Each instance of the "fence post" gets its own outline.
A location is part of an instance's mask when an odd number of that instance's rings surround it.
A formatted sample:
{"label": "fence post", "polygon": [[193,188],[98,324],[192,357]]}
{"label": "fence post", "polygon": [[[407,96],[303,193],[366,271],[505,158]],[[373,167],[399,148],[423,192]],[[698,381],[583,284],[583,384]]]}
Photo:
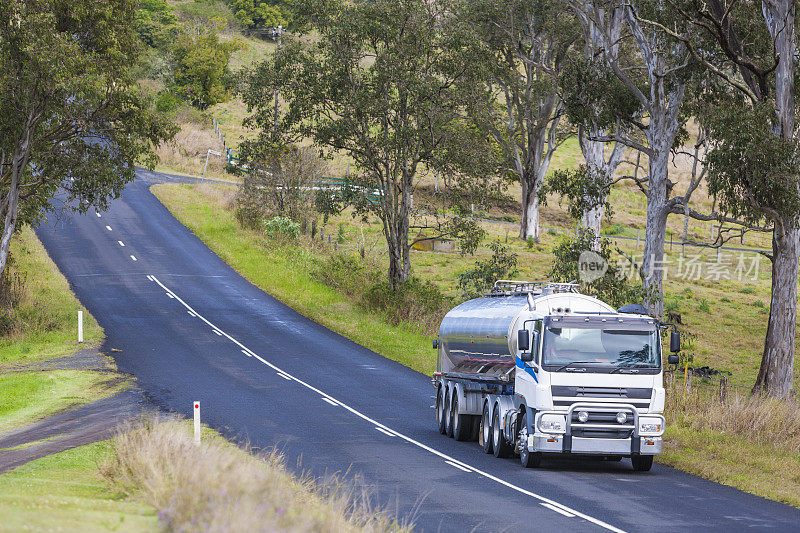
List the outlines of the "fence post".
{"label": "fence post", "polygon": [[79,309],[78,314],[78,340],[79,344],[84,342],[83,321],[83,311]]}
{"label": "fence post", "polygon": [[728,392],[728,388],[727,377],[723,375],[720,379],[719,388],[719,402],[726,402]]}
{"label": "fence post", "polygon": [[195,445],[199,445],[201,438],[200,413],[200,401],[195,401],[193,405],[194,423],[194,441]]}

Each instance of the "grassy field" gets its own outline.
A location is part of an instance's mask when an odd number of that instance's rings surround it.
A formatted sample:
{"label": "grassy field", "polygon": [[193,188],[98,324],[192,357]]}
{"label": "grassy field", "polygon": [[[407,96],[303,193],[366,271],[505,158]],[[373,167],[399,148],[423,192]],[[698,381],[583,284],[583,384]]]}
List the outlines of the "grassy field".
{"label": "grassy field", "polygon": [[108,460],[112,452],[109,440],[76,448],[33,461],[0,476],[0,531],[80,531],[85,532],[108,531],[141,531],[158,529],[158,520],[154,508],[137,500],[127,499],[121,492],[109,490],[107,481],[100,475],[99,465]]}
{"label": "grassy field", "polygon": [[[267,247],[263,236],[239,227],[227,205],[232,196],[232,186],[203,184],[199,185],[157,185],[152,190],[175,215],[219,255],[252,282],[309,317],[379,353],[429,375],[435,367],[435,353],[430,348],[430,335],[421,334],[415,324],[403,323],[393,326],[314,278],[313,273],[319,262],[336,252],[326,243],[310,242],[306,235],[298,246]],[[693,401],[678,401],[672,393],[677,402],[670,405],[666,452],[659,461],[695,474],[800,507],[800,459],[794,446],[785,446],[786,440],[800,438],[800,408],[793,402],[781,405],[782,420],[755,437],[747,433],[744,426],[731,429],[718,420],[741,415],[735,411],[719,416],[719,404],[695,380]],[[666,285],[667,307],[681,314],[688,331],[697,337],[686,348],[695,366],[705,364],[730,372],[731,396],[743,395],[757,373],[766,322],[770,270],[763,264],[756,278],[742,281],[669,279]],[[381,262],[386,253],[376,220],[364,222],[346,215],[332,218],[324,233],[336,237],[338,252],[348,251],[353,258],[363,246],[368,258]],[[541,243],[530,248],[513,237],[516,230],[494,224],[484,225],[492,238],[504,241],[519,255],[521,279],[544,279],[552,261],[551,247],[561,238],[556,232],[545,232]],[[437,283],[448,293],[456,297],[456,274],[474,262],[475,258],[449,254],[415,251],[412,258],[414,274]],[[620,241],[620,247],[630,253],[636,253],[636,242]],[[677,246],[667,257],[678,262],[681,254]],[[707,261],[716,262],[715,253],[707,251],[701,255]],[[475,255],[484,259],[489,253],[483,248]],[[732,336],[731,331],[743,332]]]}

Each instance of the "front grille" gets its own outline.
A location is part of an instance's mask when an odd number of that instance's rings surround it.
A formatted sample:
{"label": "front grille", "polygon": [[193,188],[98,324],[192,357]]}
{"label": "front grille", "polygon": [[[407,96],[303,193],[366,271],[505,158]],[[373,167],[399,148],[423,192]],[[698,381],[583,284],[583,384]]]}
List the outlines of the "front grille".
{"label": "front grille", "polygon": [[625,388],[605,387],[561,386],[553,385],[551,389],[554,406],[569,406],[576,402],[597,401],[628,403],[638,408],[649,408],[653,392],[653,388],[643,388],[629,387]]}

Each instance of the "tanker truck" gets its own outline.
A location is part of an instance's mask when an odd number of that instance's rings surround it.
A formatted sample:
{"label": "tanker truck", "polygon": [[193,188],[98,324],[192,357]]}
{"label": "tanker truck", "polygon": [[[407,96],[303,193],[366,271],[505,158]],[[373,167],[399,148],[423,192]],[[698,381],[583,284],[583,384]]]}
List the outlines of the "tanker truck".
{"label": "tanker truck", "polygon": [[[517,454],[524,468],[538,467],[544,457],[597,456],[613,461],[628,457],[635,471],[647,471],[652,467],[653,457],[661,452],[665,421],[663,414],[665,397],[660,329],[670,327],[649,316],[642,305],[628,305],[616,310],[599,299],[580,293],[576,284],[499,280],[488,294],[458,305],[445,315],[432,346],[438,350],[437,365],[432,381],[436,391],[436,419],[439,432],[459,440],[476,440],[485,452],[502,458]],[[672,326],[668,364],[677,364],[681,338]]]}

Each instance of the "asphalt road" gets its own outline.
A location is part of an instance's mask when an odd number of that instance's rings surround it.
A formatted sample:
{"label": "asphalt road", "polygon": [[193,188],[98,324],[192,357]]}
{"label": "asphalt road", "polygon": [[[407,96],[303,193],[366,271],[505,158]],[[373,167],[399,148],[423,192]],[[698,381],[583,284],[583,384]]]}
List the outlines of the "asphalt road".
{"label": "asphalt road", "polygon": [[301,316],[241,278],[170,214],[149,191],[149,184],[176,179],[142,171],[107,212],[55,217],[36,231],[76,294],[106,331],[105,351],[122,350],[112,353],[121,371],[133,374],[151,402],[159,408],[191,415],[191,401],[201,401],[203,421],[230,437],[249,441],[254,447],[277,447],[286,454],[289,467],[321,477],[339,474],[368,488],[376,502],[426,531],[527,531],[544,528],[556,531],[753,530],[800,530],[800,511],[658,465],[649,473],[633,473],[627,460],[618,463],[566,461],[550,462],[540,469],[525,470],[515,460],[500,460],[482,453],[477,444],[457,442],[440,435],[435,428],[431,379],[386,359]]}

